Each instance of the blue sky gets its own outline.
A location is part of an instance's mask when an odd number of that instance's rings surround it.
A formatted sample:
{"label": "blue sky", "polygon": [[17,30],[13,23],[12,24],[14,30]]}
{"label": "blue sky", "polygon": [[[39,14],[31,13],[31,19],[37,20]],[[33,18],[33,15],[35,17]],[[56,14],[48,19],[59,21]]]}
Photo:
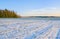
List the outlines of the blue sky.
{"label": "blue sky", "polygon": [[[50,14],[50,15],[53,15],[53,14],[56,15],[57,13],[55,13],[55,12],[58,12],[58,14],[60,14],[59,12],[60,9],[59,9],[60,8],[60,0],[0,0],[0,9],[5,9],[5,8],[10,10],[13,10],[19,14],[23,16],[29,16],[29,15],[49,15]],[[54,12],[54,11],[56,11]],[[52,13],[54,13],[52,14]]]}

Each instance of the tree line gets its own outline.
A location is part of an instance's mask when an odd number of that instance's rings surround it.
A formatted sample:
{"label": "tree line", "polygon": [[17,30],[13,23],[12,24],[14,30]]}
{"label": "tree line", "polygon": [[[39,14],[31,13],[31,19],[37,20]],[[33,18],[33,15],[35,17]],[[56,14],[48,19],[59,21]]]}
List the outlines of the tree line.
{"label": "tree line", "polygon": [[18,18],[22,16],[17,15],[16,12],[5,9],[4,10],[0,10],[0,18]]}

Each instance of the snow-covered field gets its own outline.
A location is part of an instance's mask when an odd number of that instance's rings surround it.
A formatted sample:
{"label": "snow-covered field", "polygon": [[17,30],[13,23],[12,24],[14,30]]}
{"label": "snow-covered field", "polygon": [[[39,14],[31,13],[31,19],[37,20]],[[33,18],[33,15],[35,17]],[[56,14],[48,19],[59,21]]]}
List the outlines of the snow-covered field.
{"label": "snow-covered field", "polygon": [[14,20],[10,19],[6,20],[8,19],[0,19],[0,39],[60,39],[60,20],[42,20],[44,19],[40,20],[25,20],[23,19],[24,20],[20,20],[12,19]]}

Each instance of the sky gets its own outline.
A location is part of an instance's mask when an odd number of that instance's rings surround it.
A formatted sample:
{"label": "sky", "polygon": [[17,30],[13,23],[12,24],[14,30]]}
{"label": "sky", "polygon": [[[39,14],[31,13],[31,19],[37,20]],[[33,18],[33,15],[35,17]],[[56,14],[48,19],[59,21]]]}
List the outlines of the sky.
{"label": "sky", "polygon": [[14,10],[18,15],[25,16],[60,16],[60,0],[0,0],[0,9],[5,9]]}

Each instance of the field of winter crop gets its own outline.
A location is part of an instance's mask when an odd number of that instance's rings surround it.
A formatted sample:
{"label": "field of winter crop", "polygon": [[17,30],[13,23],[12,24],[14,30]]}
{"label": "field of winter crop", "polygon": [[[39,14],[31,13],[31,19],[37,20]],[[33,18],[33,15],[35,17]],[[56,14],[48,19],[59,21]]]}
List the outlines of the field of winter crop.
{"label": "field of winter crop", "polygon": [[14,20],[10,19],[6,20],[8,19],[0,19],[0,39],[60,39],[60,20],[23,20],[25,19],[21,20],[19,20],[13,19]]}

